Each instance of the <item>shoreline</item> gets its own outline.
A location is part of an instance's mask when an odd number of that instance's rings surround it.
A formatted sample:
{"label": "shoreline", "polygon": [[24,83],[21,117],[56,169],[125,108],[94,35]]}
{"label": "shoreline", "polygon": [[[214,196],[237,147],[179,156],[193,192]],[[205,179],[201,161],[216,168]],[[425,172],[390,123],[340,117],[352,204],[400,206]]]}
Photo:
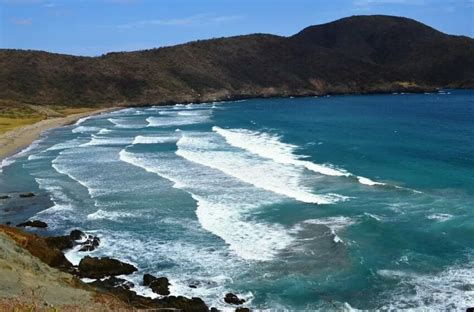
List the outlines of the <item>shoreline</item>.
{"label": "shoreline", "polygon": [[[261,95],[247,95],[233,96],[225,98],[218,98],[206,100],[200,100],[168,101],[145,104],[133,104],[103,108],[82,113],[74,114],[63,117],[48,118],[32,124],[16,128],[0,135],[0,173],[1,171],[1,161],[17,153],[31,145],[45,131],[70,124],[82,118],[96,115],[122,109],[131,108],[159,106],[163,106],[181,104],[201,104],[211,102],[225,102],[242,101],[256,99],[265,99],[319,97],[335,96],[372,95],[381,95],[392,94],[396,95],[403,94],[422,94],[428,92],[435,94],[442,90],[450,91],[454,89],[448,88],[444,89],[431,89],[409,90],[401,89],[383,92],[382,91],[353,93],[334,93],[312,94],[277,94],[269,96]],[[468,90],[471,88],[456,88],[460,90]]]}
{"label": "shoreline", "polygon": [[121,109],[121,107],[112,107],[108,108],[103,108],[87,112],[74,114],[63,117],[48,118],[32,124],[16,128],[0,135],[0,161],[14,155],[30,145],[44,133],[45,131],[70,124],[82,118]]}

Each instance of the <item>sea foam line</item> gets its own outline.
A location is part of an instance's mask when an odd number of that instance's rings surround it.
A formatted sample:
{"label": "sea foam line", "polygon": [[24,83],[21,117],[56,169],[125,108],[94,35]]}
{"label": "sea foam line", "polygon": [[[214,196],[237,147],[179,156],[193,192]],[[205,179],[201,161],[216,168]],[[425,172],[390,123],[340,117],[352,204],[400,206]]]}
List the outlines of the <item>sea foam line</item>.
{"label": "sea foam line", "polygon": [[378,185],[385,185],[385,183],[377,182],[365,177],[357,176],[342,169],[336,169],[326,165],[316,164],[312,162],[299,159],[304,156],[297,155],[293,152],[299,147],[295,145],[281,142],[280,137],[266,133],[252,131],[244,129],[225,129],[215,126],[211,129],[222,136],[230,145],[247,150],[249,152],[282,164],[289,164],[302,167],[317,173],[330,176],[335,176],[354,177],[362,184],[371,186]]}
{"label": "sea foam line", "polygon": [[287,166],[283,166],[279,163],[239,152],[222,150],[222,146],[213,138],[211,133],[205,133],[192,136],[184,133],[177,143],[178,148],[176,154],[190,161],[212,168],[219,170],[228,175],[259,188],[282,195],[286,196],[305,203],[324,204],[329,204],[349,199],[339,194],[323,194],[325,195],[314,194],[308,189],[299,183],[302,173],[298,168]]}
{"label": "sea foam line", "polygon": [[[265,261],[273,259],[279,251],[286,248],[294,239],[282,225],[248,220],[245,216],[250,212],[264,205],[280,200],[280,198],[241,183],[234,179],[212,169],[191,163],[172,154],[167,155],[149,155],[129,152],[124,148],[120,153],[120,159],[128,163],[160,176],[174,183],[174,187],[185,191],[190,194],[197,203],[196,215],[201,226],[209,232],[223,239],[235,253],[243,259]],[[233,192],[227,192],[229,187]]]}

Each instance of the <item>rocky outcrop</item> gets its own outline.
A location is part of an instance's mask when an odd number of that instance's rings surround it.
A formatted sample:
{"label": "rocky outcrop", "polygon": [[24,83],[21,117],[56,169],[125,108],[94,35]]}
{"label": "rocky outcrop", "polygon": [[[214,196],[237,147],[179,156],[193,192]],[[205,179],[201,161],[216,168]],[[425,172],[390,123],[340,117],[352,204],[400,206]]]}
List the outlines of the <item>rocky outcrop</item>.
{"label": "rocky outcrop", "polygon": [[79,243],[83,246],[78,250],[82,252],[87,251],[92,251],[96,249],[99,245],[100,243],[100,239],[96,236],[88,235],[86,241],[81,243]]}
{"label": "rocky outcrop", "polygon": [[63,236],[47,237],[45,238],[46,242],[52,247],[62,250],[70,249],[77,245],[81,245],[79,251],[90,251],[94,250],[99,246],[100,242],[100,238],[96,236],[88,235],[79,230],[74,230],[68,235]]}
{"label": "rocky outcrop", "polygon": [[21,198],[30,198],[35,196],[35,194],[31,192],[27,192],[29,193],[25,193],[19,194],[20,199]]}
{"label": "rocky outcrop", "polygon": [[245,303],[246,300],[245,299],[241,299],[236,295],[232,293],[227,293],[224,298],[224,301],[229,304],[239,305]]}
{"label": "rocky outcrop", "polygon": [[67,260],[62,252],[57,248],[51,246],[46,242],[45,238],[39,236],[31,233],[24,232],[18,229],[2,225],[0,225],[0,231],[8,235],[14,240],[22,247],[29,251],[32,255],[37,257],[45,263],[52,267],[59,268],[65,270],[69,270],[72,268],[72,264]]}
{"label": "rocky outcrop", "polygon": [[115,289],[113,288],[117,288],[125,290],[129,290],[135,286],[132,282],[119,278],[114,277],[110,277],[102,280],[99,279],[91,283],[88,284],[97,288],[109,291]]}
{"label": "rocky outcrop", "polygon": [[8,195],[0,195],[0,199],[8,199],[11,197]]}
{"label": "rocky outcrop", "polygon": [[18,224],[17,227],[28,227],[45,228],[48,226],[47,223],[44,222],[39,220],[28,220],[28,221]]}
{"label": "rocky outcrop", "polygon": [[79,273],[78,271],[79,276],[84,277],[98,279],[103,278],[109,276],[115,276],[125,274],[130,274],[138,270],[137,268],[130,264],[119,261],[119,260],[106,257],[101,258],[86,256],[80,262],[78,266]]}
{"label": "rocky outcrop", "polygon": [[165,296],[170,294],[169,287],[169,282],[167,278],[165,277],[161,277],[157,278],[152,275],[148,274],[145,274],[143,278],[143,284],[146,286],[150,287],[154,293],[161,295],[165,295]]}
{"label": "rocky outcrop", "polygon": [[195,297],[190,299],[182,296],[169,296],[161,299],[155,299],[156,305],[160,308],[171,308],[178,309],[183,311],[196,312],[205,311],[209,311],[209,309],[202,299]]}

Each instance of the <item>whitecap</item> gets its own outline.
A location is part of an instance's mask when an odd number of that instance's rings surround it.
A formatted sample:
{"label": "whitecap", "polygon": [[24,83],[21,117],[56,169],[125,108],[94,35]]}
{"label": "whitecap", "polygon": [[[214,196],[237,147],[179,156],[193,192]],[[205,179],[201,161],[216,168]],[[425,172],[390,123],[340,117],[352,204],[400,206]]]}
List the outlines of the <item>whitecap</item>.
{"label": "whitecap", "polygon": [[[281,197],[272,194],[243,183],[216,170],[187,161],[170,153],[146,154],[131,153],[124,149],[120,153],[120,159],[126,162],[150,172],[157,174],[174,183],[174,187],[188,192],[197,202],[196,214],[201,225],[204,229],[223,239],[236,254],[245,259],[264,261],[273,259],[279,251],[288,246],[294,239],[282,225],[251,220],[247,217],[249,213],[266,205],[281,201]],[[232,188],[232,192],[227,191]]]}
{"label": "whitecap", "polygon": [[148,127],[165,127],[178,126],[198,124],[205,123],[210,121],[210,116],[206,115],[198,115],[194,116],[188,116],[166,117],[150,117],[145,120],[148,122]]}
{"label": "whitecap", "polygon": [[244,129],[223,129],[214,125],[213,130],[224,138],[230,144],[236,147],[244,149],[252,153],[279,163],[303,167],[309,170],[323,175],[334,176],[355,177],[361,184],[373,186],[376,185],[385,185],[384,183],[376,182],[368,178],[354,175],[341,168],[337,168],[328,164],[323,165],[300,159],[307,156],[302,155],[297,155],[294,153],[298,146],[282,142],[281,137],[262,132],[257,132]]}
{"label": "whitecap", "polygon": [[80,133],[97,132],[101,130],[101,129],[96,127],[88,126],[80,126],[73,129],[72,130],[73,133]]}
{"label": "whitecap", "polygon": [[453,215],[445,213],[435,213],[430,215],[426,217],[431,220],[435,220],[439,222],[444,222],[452,218],[453,216]]}
{"label": "whitecap", "polygon": [[299,169],[292,166],[288,166],[243,152],[229,151],[224,149],[218,139],[210,133],[193,135],[185,134],[177,141],[178,150],[176,152],[177,155],[196,163],[219,170],[233,177],[262,189],[286,196],[305,203],[324,204],[328,204],[347,199],[348,198],[337,194],[314,194],[307,188],[299,183],[303,172]]}
{"label": "whitecap", "polygon": [[133,218],[134,214],[132,213],[116,211],[107,211],[100,209],[95,212],[87,215],[87,219],[92,220],[99,220],[104,219],[108,220],[117,221],[120,219],[127,218]]}
{"label": "whitecap", "polygon": [[136,136],[133,141],[132,144],[152,144],[171,143],[176,142],[179,138],[175,136]]}

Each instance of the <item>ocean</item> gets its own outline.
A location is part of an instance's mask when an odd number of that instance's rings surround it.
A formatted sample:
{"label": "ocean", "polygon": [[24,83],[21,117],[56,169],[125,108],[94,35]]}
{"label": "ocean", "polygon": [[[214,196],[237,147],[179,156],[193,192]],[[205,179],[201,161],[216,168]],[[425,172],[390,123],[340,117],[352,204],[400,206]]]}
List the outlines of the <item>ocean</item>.
{"label": "ocean", "polygon": [[78,228],[101,237],[101,247],[85,254],[70,250],[66,256],[75,264],[84,255],[111,256],[136,265],[142,271],[127,277],[135,283],[137,293],[153,296],[140,282],[144,272],[170,278],[172,295],[200,297],[210,306],[230,308],[223,300],[225,293],[232,292],[247,300],[245,307],[302,310],[400,309],[461,310],[474,305],[474,90],[450,90],[432,94],[400,94],[261,99],[213,103],[131,108],[82,119],[75,124],[49,131],[27,149],[3,162],[0,178],[0,193],[35,191],[38,195],[30,205],[27,200],[0,203],[1,221],[21,222],[26,218],[39,219],[48,223],[52,233],[62,234]]}

